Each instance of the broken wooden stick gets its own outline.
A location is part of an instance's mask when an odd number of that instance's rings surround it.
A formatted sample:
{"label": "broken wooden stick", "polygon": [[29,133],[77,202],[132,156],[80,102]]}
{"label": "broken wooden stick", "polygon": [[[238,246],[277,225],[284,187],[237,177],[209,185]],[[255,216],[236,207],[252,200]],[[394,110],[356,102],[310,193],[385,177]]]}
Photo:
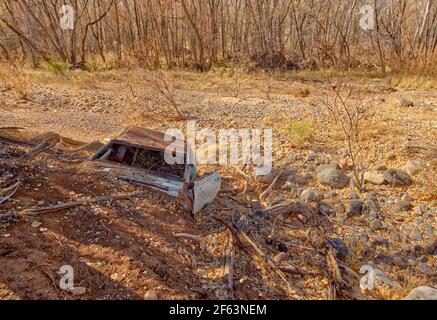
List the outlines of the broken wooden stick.
{"label": "broken wooden stick", "polygon": [[103,196],[90,199],[86,200],[73,201],[47,207],[30,209],[27,209],[22,212],[23,214],[27,213],[34,214],[42,214],[55,212],[68,209],[79,206],[81,206],[93,203],[99,203],[108,201],[121,200],[136,197],[143,194],[143,192],[138,192],[124,195],[117,195]]}
{"label": "broken wooden stick", "polygon": [[53,148],[59,141],[55,140],[53,141],[46,141],[38,145],[33,149],[20,157],[19,160],[21,161],[25,160],[29,160],[35,157],[41,153],[49,150]]}
{"label": "broken wooden stick", "polygon": [[15,195],[15,194],[18,190],[20,183],[21,182],[17,182],[10,187],[0,190],[0,204],[3,204],[13,196]]}
{"label": "broken wooden stick", "polygon": [[218,222],[226,227],[231,233],[235,242],[239,248],[245,252],[247,252],[246,246],[243,244],[240,238],[239,233],[236,229],[227,222],[221,218],[214,216],[213,215],[213,219],[214,219]]}
{"label": "broken wooden stick", "polygon": [[281,176],[282,176],[283,170],[281,170],[276,176],[273,180],[271,184],[265,189],[265,191],[260,194],[259,199],[261,201],[269,194],[274,187]]}
{"label": "broken wooden stick", "polygon": [[223,276],[227,281],[227,283],[230,294],[231,299],[234,299],[234,271],[235,251],[233,241],[232,233],[228,230],[227,237],[227,242],[225,246],[225,251],[224,249],[225,257],[223,275]]}
{"label": "broken wooden stick", "polygon": [[244,232],[240,230],[236,227],[239,232],[242,236],[244,240],[250,244],[254,249],[257,254],[263,259],[263,261],[267,262],[278,276],[279,276],[281,280],[283,280],[286,285],[288,290],[291,290],[290,285],[285,275],[276,265],[272,258],[271,258],[261,250],[261,248]]}
{"label": "broken wooden stick", "polygon": [[26,128],[20,127],[0,127],[0,130],[23,130]]}

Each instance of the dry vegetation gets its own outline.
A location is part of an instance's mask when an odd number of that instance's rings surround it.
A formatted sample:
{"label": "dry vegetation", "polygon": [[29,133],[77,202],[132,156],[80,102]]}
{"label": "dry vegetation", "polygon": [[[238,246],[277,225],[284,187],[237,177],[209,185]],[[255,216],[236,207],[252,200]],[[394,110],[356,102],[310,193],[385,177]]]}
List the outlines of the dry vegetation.
{"label": "dry vegetation", "polygon": [[[1,1],[0,6],[0,299],[207,299],[401,299],[417,286],[437,287],[437,176],[437,89],[435,74],[437,42],[437,2],[424,0],[375,1],[377,17],[375,30],[363,31],[359,26],[359,7],[368,1],[183,0],[173,1],[74,0],[77,17],[74,31],[57,27],[60,1]],[[250,166],[201,165],[200,173],[217,170],[223,179],[222,189],[215,201],[192,219],[175,202],[91,167],[88,158],[104,141],[128,127],[141,127],[164,131],[169,128],[186,129],[187,119],[196,121],[197,129],[273,129],[273,172],[267,176],[253,177]],[[371,265],[385,274],[386,283],[378,282],[373,290],[360,289],[361,267]],[[63,265],[73,265],[78,292],[60,291],[58,270]],[[37,209],[78,200],[79,205],[52,212]]]}

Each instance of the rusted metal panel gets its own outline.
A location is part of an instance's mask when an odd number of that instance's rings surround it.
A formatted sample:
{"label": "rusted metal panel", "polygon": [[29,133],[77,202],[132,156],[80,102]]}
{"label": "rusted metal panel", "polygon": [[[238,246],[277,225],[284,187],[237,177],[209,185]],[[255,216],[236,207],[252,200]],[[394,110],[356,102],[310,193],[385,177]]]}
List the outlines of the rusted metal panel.
{"label": "rusted metal panel", "polygon": [[165,151],[167,147],[171,144],[176,147],[180,150],[184,150],[184,154],[186,154],[187,144],[185,140],[177,139],[173,141],[165,141],[165,133],[143,128],[131,128],[125,130],[120,136],[113,140],[120,143],[124,143],[141,147],[154,148],[152,149]]}
{"label": "rusted metal panel", "polygon": [[199,211],[207,204],[212,203],[218,194],[220,190],[221,186],[221,179],[219,173],[216,172],[199,180],[195,182],[194,187],[194,195],[193,210],[193,214]]}

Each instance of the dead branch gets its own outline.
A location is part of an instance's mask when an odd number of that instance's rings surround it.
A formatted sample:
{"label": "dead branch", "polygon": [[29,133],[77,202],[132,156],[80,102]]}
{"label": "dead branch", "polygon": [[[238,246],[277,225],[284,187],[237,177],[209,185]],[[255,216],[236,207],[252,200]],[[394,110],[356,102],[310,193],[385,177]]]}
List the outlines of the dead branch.
{"label": "dead branch", "polygon": [[44,152],[49,150],[53,148],[59,141],[60,140],[56,140],[54,141],[46,141],[40,144],[30,151],[19,158],[19,161],[24,161],[29,160]]}
{"label": "dead branch", "polygon": [[21,182],[16,182],[16,183],[7,188],[0,190],[0,204],[2,204],[4,203],[12,197],[13,197],[18,190],[20,183]]}
{"label": "dead branch", "polygon": [[72,201],[57,205],[40,208],[28,209],[24,210],[21,214],[42,214],[55,212],[68,209],[79,206],[82,206],[94,203],[99,203],[109,201],[128,199],[139,196],[143,194],[143,192],[137,192],[133,193],[124,195],[114,195],[98,197],[86,200]]}
{"label": "dead branch", "polygon": [[269,194],[276,184],[279,178],[282,176],[283,170],[281,170],[276,176],[272,182],[265,191],[261,193],[259,197],[260,201],[264,201],[262,200]]}
{"label": "dead branch", "polygon": [[246,246],[243,244],[240,238],[239,233],[233,226],[221,218],[216,216],[213,216],[213,220],[214,219],[218,222],[226,227],[231,233],[235,242],[240,249],[245,252],[247,252]]}
{"label": "dead branch", "polygon": [[288,290],[290,290],[290,285],[288,281],[283,272],[279,269],[271,258],[263,252],[259,246],[244,232],[240,230],[239,231],[239,232],[242,236],[244,240],[250,244],[254,249],[255,251],[260,257],[263,261],[268,263],[273,270],[286,285]]}
{"label": "dead branch", "polygon": [[228,229],[227,237],[227,241],[224,252],[225,252],[225,256],[224,267],[223,276],[227,281],[228,288],[230,292],[230,295],[231,299],[234,299],[234,270],[235,252],[232,235],[230,231]]}

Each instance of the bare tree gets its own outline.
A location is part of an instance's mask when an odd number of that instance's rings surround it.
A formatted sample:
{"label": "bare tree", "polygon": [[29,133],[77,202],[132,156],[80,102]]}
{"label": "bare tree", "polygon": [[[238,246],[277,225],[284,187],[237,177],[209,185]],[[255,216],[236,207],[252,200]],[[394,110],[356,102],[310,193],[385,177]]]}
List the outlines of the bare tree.
{"label": "bare tree", "polygon": [[[365,67],[385,71],[386,66],[400,70],[418,68],[424,69],[436,65],[437,49],[437,2],[429,0],[404,0],[370,1],[375,10],[375,29],[365,31],[360,28],[360,8],[370,2],[366,0],[155,0],[74,0],[65,2],[61,0],[1,0],[0,5],[0,57],[7,59],[18,56],[31,60],[35,66],[41,60],[59,59],[79,67],[84,65],[91,58],[99,57],[106,63],[112,53],[116,58],[116,64],[120,65],[127,61],[151,68],[189,67],[201,71],[207,71],[224,60],[247,60],[257,55],[276,53],[289,59],[303,67],[320,68],[330,67],[343,68]],[[66,2],[75,9],[74,30],[63,30],[59,23],[59,10]]]}
{"label": "bare tree", "polygon": [[362,93],[357,89],[352,86],[348,86],[343,84],[331,85],[333,95],[333,99],[327,95],[323,103],[328,110],[334,124],[339,127],[346,141],[346,145],[348,152],[348,156],[351,161],[354,177],[357,184],[357,188],[361,191],[364,184],[364,174],[368,168],[368,159],[369,147],[365,145],[366,134],[370,127],[370,122],[373,116],[373,111],[371,106],[364,103]]}
{"label": "bare tree", "polygon": [[144,76],[144,80],[147,86],[165,102],[173,110],[177,117],[181,120],[186,120],[187,116],[183,115],[180,110],[180,103],[178,102],[176,86],[174,78],[172,76],[164,74],[163,72],[159,72],[155,74],[147,74]]}

